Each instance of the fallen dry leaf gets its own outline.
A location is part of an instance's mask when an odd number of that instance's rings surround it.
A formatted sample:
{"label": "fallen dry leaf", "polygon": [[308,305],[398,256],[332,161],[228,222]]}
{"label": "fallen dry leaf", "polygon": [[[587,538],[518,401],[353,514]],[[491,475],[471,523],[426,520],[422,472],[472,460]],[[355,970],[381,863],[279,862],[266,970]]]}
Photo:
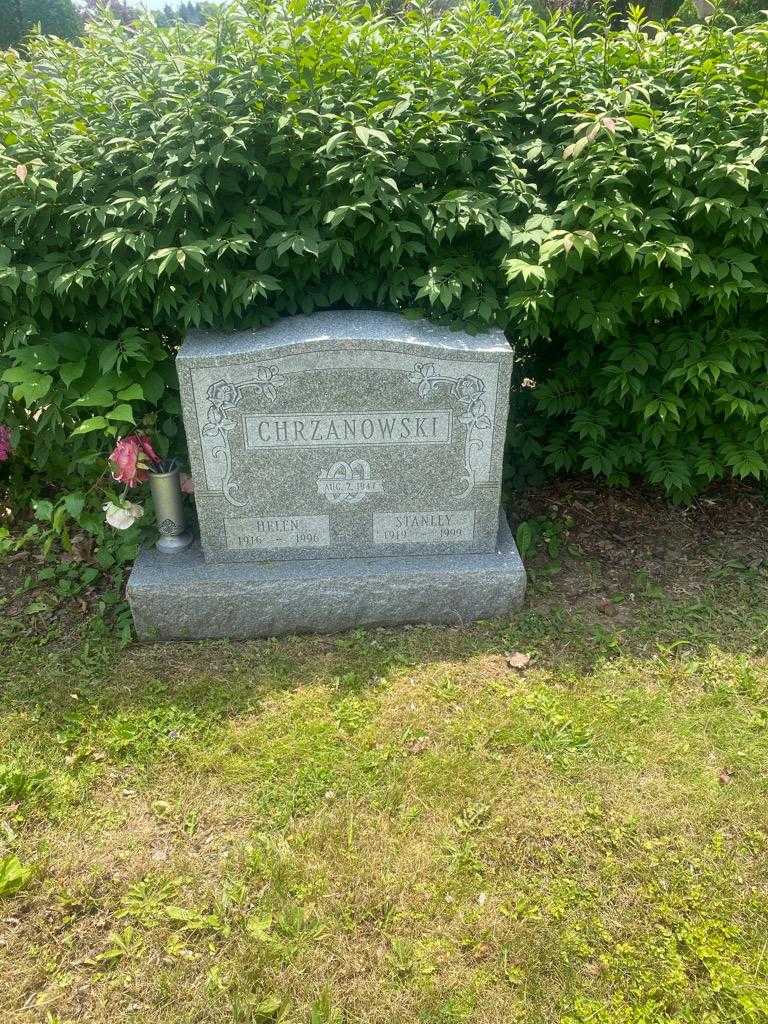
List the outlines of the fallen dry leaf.
{"label": "fallen dry leaf", "polygon": [[733,781],[733,775],[726,769],[721,769],[718,775],[718,780],[721,785],[730,785]]}
{"label": "fallen dry leaf", "polygon": [[93,553],[94,542],[92,538],[84,534],[77,534],[72,539],[72,553],[76,560],[83,561],[89,560]]}
{"label": "fallen dry leaf", "polygon": [[531,655],[519,652],[506,652],[505,656],[508,667],[521,671],[527,668],[531,661]]}
{"label": "fallen dry leaf", "polygon": [[408,746],[409,752],[413,754],[420,754],[426,749],[429,744],[429,737],[425,735],[422,735],[413,740]]}

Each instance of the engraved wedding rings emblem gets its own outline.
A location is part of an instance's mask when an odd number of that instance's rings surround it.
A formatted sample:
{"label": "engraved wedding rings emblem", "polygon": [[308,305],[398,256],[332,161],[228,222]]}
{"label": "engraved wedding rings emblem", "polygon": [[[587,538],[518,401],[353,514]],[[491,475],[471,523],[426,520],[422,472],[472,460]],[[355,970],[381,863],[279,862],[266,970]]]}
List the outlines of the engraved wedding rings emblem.
{"label": "engraved wedding rings emblem", "polygon": [[383,493],[383,484],[381,480],[371,479],[371,469],[367,461],[357,459],[350,462],[338,461],[319,474],[317,484],[318,494],[325,496],[329,503],[336,505],[355,505],[364,501],[369,494]]}

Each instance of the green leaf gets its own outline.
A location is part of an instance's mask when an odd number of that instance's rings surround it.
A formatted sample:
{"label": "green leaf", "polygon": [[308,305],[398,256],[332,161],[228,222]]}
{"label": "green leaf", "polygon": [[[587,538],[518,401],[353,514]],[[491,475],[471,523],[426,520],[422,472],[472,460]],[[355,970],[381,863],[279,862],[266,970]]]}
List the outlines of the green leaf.
{"label": "green leaf", "polygon": [[[15,400],[24,402],[29,405],[39,402],[47,395],[53,383],[53,378],[47,374],[39,374],[34,372],[24,371],[26,377],[13,387],[12,393]],[[12,370],[7,372],[13,374]]]}
{"label": "green leaf", "polygon": [[72,519],[78,522],[85,506],[85,496],[80,492],[74,492],[64,496],[64,506]]}
{"label": "green leaf", "polygon": [[649,115],[640,113],[635,113],[628,115],[627,119],[632,126],[640,130],[648,130],[652,124],[652,120]]}
{"label": "green leaf", "polygon": [[97,384],[87,392],[87,393],[76,400],[71,406],[87,407],[91,406],[102,407],[108,407],[114,405],[114,393],[102,384]]}
{"label": "green leaf", "polygon": [[117,362],[119,355],[119,347],[117,342],[104,346],[99,353],[99,367],[102,373],[108,373],[113,369]]}
{"label": "green leaf", "polygon": [[518,525],[516,533],[516,543],[522,558],[526,557],[533,547],[534,539],[534,531],[532,526],[528,521],[524,521]]}
{"label": "green leaf", "polygon": [[108,420],[103,416],[94,416],[84,421],[73,430],[71,436],[77,436],[87,434],[97,430],[105,430],[109,425]]}
{"label": "green leaf", "polygon": [[61,366],[59,372],[59,376],[66,387],[70,387],[74,381],[82,377],[85,370],[86,363],[84,359],[76,362],[66,363]]}
{"label": "green leaf", "polygon": [[48,500],[38,500],[33,503],[36,518],[45,522],[51,522],[53,515],[53,504]]}
{"label": "green leaf", "polygon": [[33,379],[36,375],[33,371],[25,367],[12,367],[4,372],[1,379],[5,382],[10,383],[26,383]]}
{"label": "green leaf", "polygon": [[107,419],[135,424],[133,413],[131,406],[127,404],[120,404],[113,409],[106,413]]}
{"label": "green leaf", "polygon": [[0,898],[8,898],[16,894],[27,885],[33,874],[33,870],[31,866],[23,864],[16,855],[10,855],[0,859]]}
{"label": "green leaf", "polygon": [[142,384],[144,395],[148,402],[157,403],[164,393],[166,386],[165,382],[158,372],[152,371],[143,380]]}

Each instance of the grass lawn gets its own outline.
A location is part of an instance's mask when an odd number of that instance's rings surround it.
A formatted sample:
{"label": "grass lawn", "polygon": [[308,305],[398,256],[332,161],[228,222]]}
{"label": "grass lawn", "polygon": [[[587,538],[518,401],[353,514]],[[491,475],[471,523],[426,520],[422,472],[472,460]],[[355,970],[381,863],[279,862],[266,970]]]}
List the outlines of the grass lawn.
{"label": "grass lawn", "polygon": [[703,1024],[768,1021],[768,562],[768,511],[752,496],[731,493],[676,512],[646,496],[604,495],[572,485],[534,497],[519,512],[545,542],[528,559],[533,573],[527,605],[515,620],[460,627],[362,631],[337,637],[121,648],[98,614],[70,608],[46,621],[23,609],[41,596],[19,586],[19,564],[7,564],[0,660],[0,1018],[4,1022],[295,1022],[299,1024],[545,1024]]}

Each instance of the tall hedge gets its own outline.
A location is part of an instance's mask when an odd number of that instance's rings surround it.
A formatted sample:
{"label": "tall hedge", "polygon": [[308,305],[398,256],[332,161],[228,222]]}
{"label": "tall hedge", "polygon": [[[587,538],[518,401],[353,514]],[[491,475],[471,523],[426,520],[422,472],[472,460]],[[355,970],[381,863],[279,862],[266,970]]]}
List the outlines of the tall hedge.
{"label": "tall hedge", "polygon": [[10,50],[0,61],[0,419],[12,425],[18,488],[25,473],[68,489],[96,479],[112,437],[139,424],[172,448],[181,445],[172,353],[188,325],[245,325],[318,308],[372,306],[418,312],[475,327],[503,325],[522,356],[509,449],[517,463],[592,472],[620,482],[636,474],[683,495],[717,477],[768,475],[767,216],[768,27],[729,29],[712,22],[677,32],[634,20],[621,32],[557,17],[541,22],[529,11],[474,3],[441,13],[412,6],[393,18],[353,4],[246,2],[246,10],[224,9],[203,27],[96,22],[77,46],[56,39],[36,40],[26,61]]}

